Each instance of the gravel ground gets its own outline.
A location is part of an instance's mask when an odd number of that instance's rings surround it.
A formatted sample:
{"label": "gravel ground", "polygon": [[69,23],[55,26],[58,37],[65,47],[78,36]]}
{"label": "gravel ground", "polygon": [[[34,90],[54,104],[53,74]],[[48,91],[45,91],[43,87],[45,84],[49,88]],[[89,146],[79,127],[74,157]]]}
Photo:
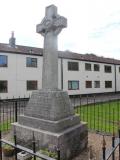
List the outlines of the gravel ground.
{"label": "gravel ground", "polygon": [[[73,159],[74,160],[89,160],[90,154],[90,150],[92,150],[92,154],[94,158],[94,159],[91,160],[100,160],[100,156],[102,151],[102,146],[103,136],[101,134],[97,134],[93,132],[89,132],[88,135],[88,148],[82,152],[79,156]],[[106,143],[106,147],[110,147],[111,145],[111,140],[112,136],[108,135],[110,136],[105,136]],[[7,139],[11,139],[9,138],[11,137],[9,133],[7,133],[3,135],[3,138]],[[117,152],[116,155],[115,160],[118,160],[118,151],[115,152]]]}
{"label": "gravel ground", "polygon": [[[72,160],[100,160],[100,157],[102,156],[100,156],[102,152],[102,148],[103,136],[101,134],[97,134],[95,133],[89,132],[88,137],[88,148],[84,151],[77,157]],[[110,136],[105,136],[106,146],[107,148],[111,147],[111,141],[112,143],[111,139],[112,141],[112,136],[108,135]],[[115,160],[119,160],[118,155],[118,150],[116,150],[115,159]],[[92,155],[93,159],[88,158],[90,157],[90,150],[92,150],[91,154],[92,152]],[[111,159],[112,158],[108,159],[111,160]]]}

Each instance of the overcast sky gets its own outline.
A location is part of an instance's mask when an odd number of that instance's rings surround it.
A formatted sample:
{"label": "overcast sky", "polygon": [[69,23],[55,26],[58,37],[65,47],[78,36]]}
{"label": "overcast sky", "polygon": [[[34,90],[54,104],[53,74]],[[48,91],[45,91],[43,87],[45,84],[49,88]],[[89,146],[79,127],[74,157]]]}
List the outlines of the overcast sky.
{"label": "overcast sky", "polygon": [[45,14],[45,7],[49,5],[54,4],[58,7],[58,13],[62,16],[66,17],[68,21],[68,27],[61,32],[59,36],[58,42],[59,50],[69,50],[75,52],[84,54],[87,53],[93,53],[97,55],[107,57],[116,58],[120,59],[120,0],[0,0],[0,43],[8,43],[11,31],[15,31],[16,44],[37,47],[43,47],[43,37],[39,34],[36,33],[36,25],[40,23],[43,18]]}

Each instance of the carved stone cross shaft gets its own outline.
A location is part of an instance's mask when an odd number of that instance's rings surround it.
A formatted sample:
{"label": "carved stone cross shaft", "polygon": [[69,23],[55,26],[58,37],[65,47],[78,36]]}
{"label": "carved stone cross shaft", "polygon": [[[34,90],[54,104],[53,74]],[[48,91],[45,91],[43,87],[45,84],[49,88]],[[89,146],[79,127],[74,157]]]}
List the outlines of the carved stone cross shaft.
{"label": "carved stone cross shaft", "polygon": [[53,5],[49,5],[51,6],[46,7],[46,11],[45,16],[40,24],[38,24],[36,28],[38,34],[39,32],[44,38],[44,43],[43,60],[43,64],[42,81],[42,88],[45,89],[57,89],[58,87],[58,60],[57,43],[58,45],[57,38],[58,34],[60,33],[63,28],[67,27],[67,19],[57,14],[57,7]]}

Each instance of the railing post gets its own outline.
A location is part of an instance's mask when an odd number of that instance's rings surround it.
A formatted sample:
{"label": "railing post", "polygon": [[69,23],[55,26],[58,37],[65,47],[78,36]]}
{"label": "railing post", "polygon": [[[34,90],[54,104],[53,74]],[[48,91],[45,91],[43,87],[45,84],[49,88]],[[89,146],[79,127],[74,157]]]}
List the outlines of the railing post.
{"label": "railing post", "polygon": [[76,109],[75,102],[75,94],[73,97],[74,109]]}
{"label": "railing post", "polygon": [[92,146],[90,146],[89,149],[89,160],[91,160],[95,159],[95,155],[94,157]]}
{"label": "railing post", "polygon": [[[114,149],[115,145],[115,134],[113,132],[112,141],[112,146]],[[112,156],[112,160],[115,160],[115,154],[113,150]]]}
{"label": "railing post", "polygon": [[94,117],[93,115],[94,119],[94,131],[95,129],[95,102],[96,104],[95,99],[95,94],[94,96]]}
{"label": "railing post", "polygon": [[102,148],[103,154],[103,158],[102,156],[103,160],[107,159],[106,158],[106,142],[103,134],[103,144]]}
{"label": "railing post", "polygon": [[120,160],[120,127],[118,131],[119,133],[118,132],[119,135],[119,160]]}
{"label": "railing post", "polygon": [[17,110],[17,99],[15,102],[15,122],[17,122],[17,116],[18,118],[17,113],[18,113]]}
{"label": "railing post", "polygon": [[[36,153],[36,145],[34,131],[33,133],[33,142],[32,140],[33,146],[33,153]],[[36,160],[36,156],[34,155],[33,159]]]}
{"label": "railing post", "polygon": [[[1,109],[1,101],[0,102],[0,160],[2,160],[2,140],[1,142],[2,136],[2,130],[1,121],[2,121],[1,114],[2,116]],[[1,99],[1,98],[0,96],[0,101]]]}
{"label": "railing post", "polygon": [[87,96],[87,123],[88,121],[88,94]]}
{"label": "railing post", "polygon": [[80,99],[80,103],[79,114],[81,118],[81,94],[79,98]]}
{"label": "railing post", "polygon": [[1,127],[0,129],[0,160],[2,160],[2,143],[1,138],[2,140],[2,136]]}
{"label": "railing post", "polygon": [[57,160],[60,160],[60,150],[58,146],[57,149],[57,156],[58,154],[57,158],[58,156]]}
{"label": "railing post", "polygon": [[15,151],[15,160],[17,160],[17,140],[16,133],[16,129],[14,127],[14,139]]}

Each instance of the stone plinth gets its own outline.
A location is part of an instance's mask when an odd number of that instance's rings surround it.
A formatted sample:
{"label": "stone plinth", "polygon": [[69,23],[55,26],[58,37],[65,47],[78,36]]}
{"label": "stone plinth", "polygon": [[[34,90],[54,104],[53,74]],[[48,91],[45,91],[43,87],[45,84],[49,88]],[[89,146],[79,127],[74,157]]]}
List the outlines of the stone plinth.
{"label": "stone plinth", "polygon": [[38,150],[41,148],[51,148],[49,147],[55,148],[54,149],[59,146],[62,159],[66,160],[78,154],[82,150],[86,147],[87,143],[87,127],[86,123],[80,122],[80,120],[79,116],[74,114],[74,109],[71,104],[67,92],[66,92],[59,90],[48,90],[43,89],[33,92],[33,93],[29,102],[25,110],[24,115],[20,115],[18,121],[18,123],[14,123],[13,125],[15,129],[17,137],[17,141],[18,143],[28,147],[33,145],[32,144],[33,132],[37,143],[36,145]]}
{"label": "stone plinth", "polygon": [[67,117],[70,116],[74,115],[74,108],[71,106],[69,97],[68,96],[67,92],[57,89],[40,89],[42,90],[35,91],[33,92],[29,102],[28,103],[27,108],[25,110],[24,115],[41,119],[44,119],[52,121],[57,121]]}
{"label": "stone plinth", "polygon": [[26,146],[27,144],[30,146],[32,146],[32,142],[33,132],[36,140],[36,145],[39,151],[40,148],[47,148],[51,150],[56,150],[56,147],[59,147],[60,151],[61,160],[71,160],[71,158],[77,156],[81,151],[87,147],[88,138],[88,133],[86,123],[81,122],[81,123],[60,132],[59,133],[51,132],[39,129],[36,129],[22,125],[21,125],[18,123],[14,123],[15,129],[16,127],[17,138],[17,142],[22,145]]}

